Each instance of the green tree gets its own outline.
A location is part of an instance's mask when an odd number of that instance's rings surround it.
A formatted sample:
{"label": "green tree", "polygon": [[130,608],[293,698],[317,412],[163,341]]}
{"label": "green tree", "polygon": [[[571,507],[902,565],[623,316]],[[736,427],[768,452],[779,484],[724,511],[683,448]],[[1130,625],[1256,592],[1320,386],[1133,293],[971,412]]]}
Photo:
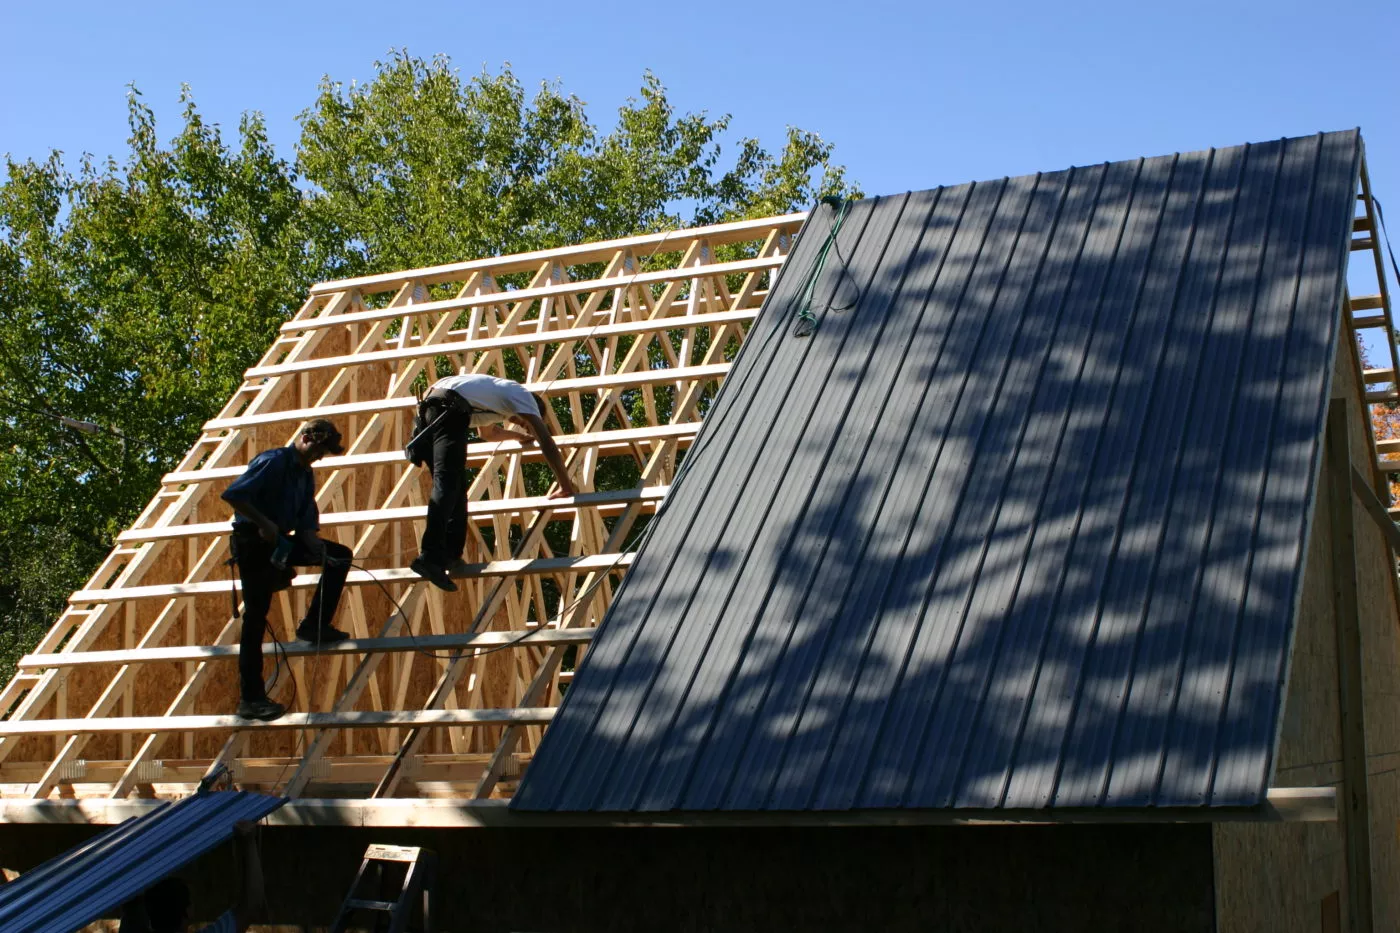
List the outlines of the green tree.
{"label": "green tree", "polygon": [[325,78],[314,105],[303,113],[298,167],[319,192],[309,208],[343,234],[358,272],[386,271],[803,209],[825,194],[848,193],[842,168],[830,164],[831,146],[812,133],[791,129],[783,150],[775,157],[753,139],[740,139],[732,168],[721,171],[721,139],[731,118],[675,113],[658,78],[645,73],[639,95],[619,108],[616,125],[604,135],[587,118],[582,101],[545,82],[531,99],[509,68],[463,80],[444,56],[427,61],[401,52],[378,67],[372,83],[348,86]]}
{"label": "green tree", "polygon": [[[256,114],[242,120],[237,149],[226,147],[217,128],[204,123],[186,90],[182,130],[167,148],[158,143],[153,115],[134,91],[129,98],[130,152],[124,165],[85,158],[76,174],[66,172],[56,152],[43,162],[7,162],[7,181],[0,188],[0,563],[7,569],[0,587],[0,652],[11,655],[49,626],[64,598],[100,563],[116,533],[131,521],[156,488],[159,476],[182,456],[203,423],[231,393],[310,283],[336,267],[324,238],[314,233],[291,167],[274,155]],[[97,426],[94,434],[74,429],[75,421]]]}

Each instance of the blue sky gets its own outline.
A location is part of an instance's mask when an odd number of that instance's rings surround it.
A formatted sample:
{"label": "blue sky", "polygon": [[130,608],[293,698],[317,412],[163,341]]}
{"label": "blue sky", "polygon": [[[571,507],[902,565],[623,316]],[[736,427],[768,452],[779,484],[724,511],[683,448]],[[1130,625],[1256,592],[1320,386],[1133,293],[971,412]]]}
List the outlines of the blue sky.
{"label": "blue sky", "polygon": [[934,3],[627,4],[373,2],[193,4],[192,3],[6,3],[0,10],[0,33],[8,37],[0,69],[0,153],[39,158],[51,148],[104,155],[125,150],[125,84],[135,82],[171,133],[176,128],[178,85],[188,82],[205,117],[232,130],[242,110],[262,110],[279,151],[289,156],[298,132],[294,116],[312,101],[320,77],[367,80],[391,46],[419,55],[446,54],[466,73],[508,61],[527,86],[548,78],[587,101],[593,121],[605,126],[648,67],[663,79],[677,108],[732,113],[735,131],[778,143],[787,124],[822,133],[867,192],[878,193],[1361,125],[1367,140],[1372,173],[1382,192],[1400,193],[1400,2],[1024,3]]}
{"label": "blue sky", "polygon": [[12,0],[0,7],[0,33],[8,37],[0,68],[0,152],[27,159],[61,148],[72,163],[84,150],[100,156],[125,152],[125,86],[134,81],[157,114],[166,138],[178,127],[178,86],[188,83],[206,120],[220,123],[231,138],[241,111],[260,110],[280,153],[289,158],[299,131],[294,116],[312,102],[322,74],[346,82],[372,78],[374,61],[396,47],[424,57],[443,52],[465,73],[509,63],[527,87],[552,79],[587,102],[594,122],[606,128],[648,67],[663,80],[677,109],[733,114],[733,131],[778,145],[788,124],[818,132],[836,145],[836,157],[868,193],[885,193],[1081,164],[1362,126],[1376,190],[1400,225],[1400,1],[1384,0],[1061,3],[826,2],[750,4],[626,4],[380,2],[296,3],[22,3]]}

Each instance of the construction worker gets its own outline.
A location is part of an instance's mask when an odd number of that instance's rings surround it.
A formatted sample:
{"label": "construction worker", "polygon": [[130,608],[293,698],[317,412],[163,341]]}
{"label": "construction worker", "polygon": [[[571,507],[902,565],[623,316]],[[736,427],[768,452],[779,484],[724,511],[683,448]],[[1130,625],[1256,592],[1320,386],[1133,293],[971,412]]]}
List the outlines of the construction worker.
{"label": "construction worker", "polygon": [[244,604],[239,657],[241,700],[237,713],[240,717],[268,721],[281,717],[286,707],[268,698],[264,687],[262,646],[272,594],[290,584],[296,566],[322,566],[323,571],[306,615],[295,631],[298,638],[321,646],[341,641],[349,636],[331,625],[352,559],[352,550],[336,542],[323,540],[316,534],[320,526],[311,465],[326,454],[343,454],[340,432],[329,420],[317,419],[304,425],[291,445],[264,451],[252,459],[244,473],[231,483],[222,497],[235,511],[232,546],[240,577]]}
{"label": "construction worker", "polygon": [[[432,463],[432,488],[419,556],[410,564],[413,571],[445,591],[457,590],[450,576],[461,573],[466,566],[462,558],[466,540],[466,457],[468,428],[477,427],[479,437],[487,442],[516,441],[526,444],[537,442],[559,485],[549,495],[551,499],[576,495],[567,469],[544,418],[547,403],[514,381],[483,374],[469,374],[442,378],[431,387],[419,407],[419,429],[405,451],[414,464]],[[516,425],[530,432],[513,430],[506,425]]]}

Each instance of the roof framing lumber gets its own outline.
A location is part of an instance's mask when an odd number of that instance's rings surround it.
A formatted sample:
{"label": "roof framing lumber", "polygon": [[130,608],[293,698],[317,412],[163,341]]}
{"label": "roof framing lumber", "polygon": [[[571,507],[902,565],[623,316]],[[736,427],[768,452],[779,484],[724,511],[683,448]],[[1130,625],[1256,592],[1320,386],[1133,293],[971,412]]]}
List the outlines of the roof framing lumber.
{"label": "roof framing lumber", "polygon": [[[716,381],[728,373],[729,363],[708,365],[661,370],[647,370],[611,376],[593,376],[542,383],[530,381],[524,385],[529,391],[551,397],[568,393],[640,387],[679,381]],[[306,421],[318,417],[335,417],[408,411],[416,407],[416,401],[412,397],[365,402],[353,402],[215,419],[205,423],[205,431],[213,431]]]}
{"label": "roof framing lumber", "polygon": [[[640,443],[671,440],[686,446],[693,440],[700,427],[698,421],[624,430],[595,432],[587,434],[558,436],[554,439],[561,450],[582,447],[597,448],[601,456],[616,456]],[[492,443],[475,443],[469,446],[468,468],[481,467],[497,457],[509,455],[521,456],[526,462],[544,461],[534,446],[526,447],[515,441]],[[313,471],[318,473],[365,466],[402,465],[402,455],[399,450],[364,454],[350,454],[324,458],[313,465]],[[162,477],[162,485],[179,485],[230,479],[241,474],[246,466],[170,472]]]}
{"label": "roof framing lumber", "polygon": [[[721,224],[687,230],[664,232],[523,253],[496,259],[480,259],[403,271],[318,283],[309,290],[315,296],[351,289],[367,293],[395,289],[408,282],[436,284],[464,279],[473,271],[487,271],[500,275],[530,270],[547,261],[563,264],[580,264],[604,261],[621,252],[659,252],[663,246],[677,251],[701,237],[716,246],[762,239],[775,230],[790,235],[795,234],[807,216],[804,211],[793,214]],[[782,244],[781,251],[785,256],[791,244]]]}
{"label": "roof framing lumber", "polygon": [[[374,800],[293,799],[268,817],[268,825],[397,828],[460,828],[574,826],[630,828],[677,827],[989,825],[1035,825],[1051,821],[1046,810],[951,811],[945,810],[699,812],[669,812],[642,816],[618,813],[538,813],[510,810],[507,800],[416,799]],[[1269,788],[1264,806],[1251,808],[1127,808],[1120,810],[1091,809],[1055,812],[1055,823],[1332,822],[1337,820],[1336,787]],[[135,798],[130,800],[76,799],[0,801],[0,822],[46,824],[113,824],[147,812],[161,801]]]}
{"label": "roof framing lumber", "polygon": [[[792,246],[804,213],[319,283],[155,493],[149,504],[0,693],[0,794],[40,800],[70,792],[76,774],[104,761],[95,789],[114,800],[153,792],[172,754],[212,767],[225,762],[261,790],[311,796],[349,761],[372,786],[394,769],[397,795],[509,793],[520,762],[528,760],[628,566],[634,524],[664,502],[679,459],[695,440],[705,411]],[[269,625],[284,646],[263,646],[277,661],[269,680],[294,710],[276,724],[251,724],[227,715],[237,699],[230,686],[240,626],[227,560],[229,512],[216,495],[259,450],[289,441],[299,421],[333,417],[346,437],[347,452],[315,464],[323,535],[352,547],[362,568],[352,570],[336,622],[353,638],[320,651],[290,638],[320,574],[304,573],[275,598]],[[410,468],[401,454],[417,389],[443,374],[479,371],[515,378],[551,400],[550,420],[580,495],[549,500],[539,450],[514,442],[469,444],[468,568],[455,594],[440,593],[408,570],[426,512],[427,472]],[[450,777],[436,762],[446,755],[472,763]]]}
{"label": "roof framing lumber", "polygon": [[289,713],[274,721],[245,720],[233,715],[127,717],[16,721],[0,722],[0,736],[87,734],[92,735],[131,733],[294,730],[305,729],[375,728],[397,726],[431,727],[450,726],[486,726],[522,723],[545,724],[553,717],[554,708],[523,708],[484,709],[375,711],[328,713]]}
{"label": "roof framing lumber", "polygon": [[[357,654],[432,651],[451,649],[471,650],[587,644],[592,640],[594,629],[567,630],[541,629],[522,633],[503,631],[412,636],[392,638],[349,639],[332,645],[318,646],[298,641],[283,645],[263,644],[264,656],[317,657],[339,654]],[[25,655],[17,665],[26,670],[108,664],[130,664],[148,662],[231,660],[238,658],[239,648],[235,645],[181,646],[164,648]]]}
{"label": "roof framing lumber", "polygon": [[[466,565],[466,570],[453,575],[460,580],[478,577],[514,577],[533,574],[555,574],[563,572],[596,571],[605,572],[630,566],[632,555],[627,553],[508,560]],[[110,603],[136,600],[181,598],[224,594],[230,591],[242,591],[238,580],[195,583],[121,587],[108,589],[75,591],[68,599],[75,604]],[[400,583],[423,585],[419,576],[407,567],[379,571],[352,571],[347,575],[346,586]],[[320,573],[311,573],[294,576],[289,587],[294,590],[312,590],[320,584]]]}

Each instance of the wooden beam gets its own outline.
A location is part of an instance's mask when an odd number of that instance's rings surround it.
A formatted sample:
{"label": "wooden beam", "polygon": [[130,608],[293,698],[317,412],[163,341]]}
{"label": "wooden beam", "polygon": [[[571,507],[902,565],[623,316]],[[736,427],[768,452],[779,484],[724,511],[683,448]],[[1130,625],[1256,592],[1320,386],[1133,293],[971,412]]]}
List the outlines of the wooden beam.
{"label": "wooden beam", "polygon": [[[609,431],[596,431],[555,436],[555,442],[562,450],[580,447],[600,448],[600,456],[634,450],[636,444],[675,439],[687,445],[700,430],[700,421],[687,422]],[[408,466],[401,449],[365,454],[349,454],[323,458],[312,465],[313,471],[330,472],[349,468],[390,465]],[[536,445],[525,445],[517,441],[487,442],[478,441],[468,445],[468,467],[479,468],[493,458],[512,455],[524,456],[527,460],[543,460]],[[164,474],[162,485],[180,485],[234,478],[245,471],[246,465],[179,471]]]}
{"label": "wooden beam", "polygon": [[[704,366],[694,366],[557,380],[546,383],[529,383],[524,386],[529,392],[551,396],[567,395],[572,392],[630,388],[676,381],[711,381],[723,378],[730,368],[729,362]],[[417,402],[411,397],[336,404],[217,419],[207,421],[202,429],[207,432],[304,421],[314,418],[331,418],[394,411],[407,411],[416,408]]]}
{"label": "wooden beam", "polygon": [[[304,827],[447,828],[613,827],[618,828],[672,827],[913,826],[952,825],[956,826],[1100,824],[1286,822],[1327,822],[1336,820],[1335,787],[1269,788],[1264,806],[1243,808],[1198,807],[989,809],[796,811],[622,813],[614,812],[530,812],[514,810],[506,800],[415,799],[309,799],[289,801],[267,817],[267,825]],[[165,801],[152,799],[108,800],[72,799],[68,800],[0,800],[0,823],[44,825],[109,825],[144,815]]]}
{"label": "wooden beam", "polygon": [[[706,276],[720,276],[775,269],[782,265],[782,257],[759,258],[659,270],[627,276],[565,281],[534,287],[416,303],[409,311],[414,316],[436,313],[460,314],[473,308],[504,305],[613,289],[618,287],[647,286]],[[283,332],[292,333],[345,324],[367,323],[403,317],[402,311],[397,315],[386,309],[345,314],[332,318],[319,318],[300,323],[294,328],[283,324]],[[546,330],[534,332],[538,339],[531,340],[525,335],[513,338],[519,342],[491,347],[522,346],[545,342],[557,331]],[[248,371],[248,377],[273,374],[271,366]],[[606,325],[625,329],[625,324]],[[615,333],[624,334],[630,332],[620,329]],[[473,349],[489,349],[484,346]]]}
{"label": "wooden beam", "polygon": [[[636,501],[656,507],[669,491],[669,485],[604,492],[582,493],[575,496],[551,499],[546,496],[471,500],[468,505],[468,517],[488,525],[494,516],[551,509],[559,517],[572,517],[578,509],[616,506],[615,512]],[[345,512],[324,512],[319,517],[323,529],[365,524],[419,520],[425,520],[427,506],[409,506]],[[126,531],[118,536],[119,541],[130,543],[230,533],[230,521],[221,521]]]}
{"label": "wooden beam", "polygon": [[1354,494],[1380,529],[1393,553],[1400,554],[1400,530],[1390,516],[1387,507],[1383,505],[1365,477],[1352,466],[1351,473],[1351,486]]}
{"label": "wooden beam", "polygon": [[[319,646],[297,640],[283,644],[265,643],[262,647],[263,656],[304,657],[308,656],[426,651],[433,652],[445,649],[473,650],[512,647],[546,647],[589,643],[596,629],[565,629],[543,628],[530,631],[496,631],[384,638],[349,639],[335,644]],[[25,655],[17,664],[23,670],[78,667],[107,664],[214,661],[236,659],[241,651],[238,645],[182,646],[156,648],[71,652]]]}
{"label": "wooden beam", "polygon": [[270,722],[244,719],[231,715],[160,716],[0,721],[0,736],[85,735],[115,735],[137,733],[211,732],[228,730],[259,731],[383,728],[389,727],[498,726],[524,723],[545,725],[554,717],[554,708],[517,708],[505,709],[403,710],[339,712],[335,713],[290,713]]}
{"label": "wooden beam", "polygon": [[[630,567],[633,554],[629,553],[597,554],[576,557],[542,558],[530,560],[507,560],[470,564],[456,578],[509,577],[524,574],[548,574],[605,571]],[[71,604],[109,603],[143,599],[164,599],[225,594],[232,591],[241,591],[241,582],[234,580],[152,585],[76,591],[68,598]],[[372,571],[350,571],[346,581],[347,586],[402,583],[419,584],[424,582],[417,574],[405,567]],[[313,589],[319,584],[320,573],[296,575],[291,582],[291,589]]]}
{"label": "wooden beam", "polygon": [[1371,849],[1362,673],[1363,669],[1357,585],[1353,509],[1353,470],[1350,457],[1350,419],[1345,398],[1332,401],[1328,416],[1326,442],[1332,548],[1331,562],[1340,700],[1340,723],[1342,754],[1342,805],[1348,887],[1352,929],[1361,933],[1372,930]]}
{"label": "wooden beam", "polygon": [[412,280],[433,284],[458,280],[477,270],[489,270],[498,275],[532,269],[545,260],[576,264],[606,260],[611,254],[625,249],[661,251],[660,247],[675,242],[677,250],[689,241],[704,238],[717,245],[754,239],[769,229],[776,228],[796,231],[807,217],[806,211],[776,217],[727,223],[537,251],[489,259],[480,259],[388,273],[318,283],[309,290],[313,296],[351,290],[365,292],[384,291]]}

